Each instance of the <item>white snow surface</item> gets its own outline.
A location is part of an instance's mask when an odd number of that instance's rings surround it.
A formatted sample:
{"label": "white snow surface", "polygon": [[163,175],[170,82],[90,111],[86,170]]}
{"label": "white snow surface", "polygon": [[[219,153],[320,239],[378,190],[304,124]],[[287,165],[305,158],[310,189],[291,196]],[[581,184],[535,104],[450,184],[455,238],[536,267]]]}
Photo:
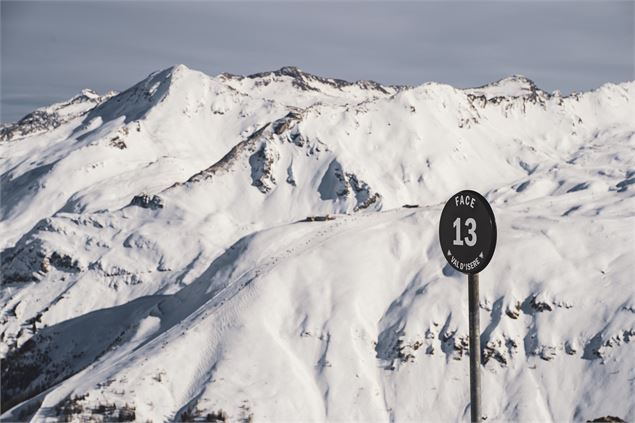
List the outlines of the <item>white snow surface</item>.
{"label": "white snow surface", "polygon": [[[208,420],[222,415],[229,421],[359,421],[364,422],[467,421],[469,417],[467,278],[447,266],[438,243],[438,222],[443,203],[459,189],[477,189],[490,201],[497,219],[498,242],[494,258],[480,277],[483,411],[488,421],[584,421],[607,416],[635,421],[635,83],[607,84],[593,91],[565,97],[540,90],[525,77],[515,76],[478,88],[463,90],[432,82],[418,87],[384,86],[368,81],[353,83],[314,76],[293,67],[246,77],[224,74],[212,77],[180,65],[155,73],[123,93],[101,96],[86,90],[79,99],[49,107],[43,125],[25,121],[3,126],[0,145],[2,262],[0,352],[2,359],[2,421],[43,421],[103,419],[150,421]],[[307,222],[309,215],[331,217]]]}

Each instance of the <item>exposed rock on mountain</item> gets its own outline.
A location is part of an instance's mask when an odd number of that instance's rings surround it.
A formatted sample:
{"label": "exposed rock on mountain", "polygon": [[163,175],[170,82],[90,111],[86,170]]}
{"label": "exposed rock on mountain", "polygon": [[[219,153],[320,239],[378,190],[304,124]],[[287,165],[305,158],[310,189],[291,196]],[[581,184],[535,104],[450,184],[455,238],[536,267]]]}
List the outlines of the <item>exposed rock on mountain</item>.
{"label": "exposed rock on mountain", "polygon": [[17,122],[12,124],[3,124],[0,128],[0,141],[8,141],[43,132],[50,131],[71,120],[83,115],[96,106],[116,95],[116,92],[110,92],[103,96],[100,96],[92,90],[86,89],[76,96],[67,101],[51,105],[51,106],[35,110],[24,117]]}

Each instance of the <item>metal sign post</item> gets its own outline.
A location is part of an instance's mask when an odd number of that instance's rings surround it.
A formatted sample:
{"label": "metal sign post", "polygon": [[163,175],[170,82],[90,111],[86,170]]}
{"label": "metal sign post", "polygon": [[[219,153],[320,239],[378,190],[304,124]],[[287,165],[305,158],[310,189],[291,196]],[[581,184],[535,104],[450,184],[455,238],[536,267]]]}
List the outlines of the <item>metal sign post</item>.
{"label": "metal sign post", "polygon": [[471,421],[481,423],[480,358],[479,289],[479,274],[489,263],[495,250],[497,234],[495,218],[492,210],[486,199],[476,191],[464,190],[451,197],[443,208],[439,225],[439,238],[443,254],[450,266],[468,276],[469,341],[470,355],[470,397]]}
{"label": "metal sign post", "polygon": [[479,367],[480,363],[480,342],[479,307],[479,274],[468,274],[469,329],[470,368],[470,374],[471,422],[480,422],[481,418],[481,398],[480,375]]}

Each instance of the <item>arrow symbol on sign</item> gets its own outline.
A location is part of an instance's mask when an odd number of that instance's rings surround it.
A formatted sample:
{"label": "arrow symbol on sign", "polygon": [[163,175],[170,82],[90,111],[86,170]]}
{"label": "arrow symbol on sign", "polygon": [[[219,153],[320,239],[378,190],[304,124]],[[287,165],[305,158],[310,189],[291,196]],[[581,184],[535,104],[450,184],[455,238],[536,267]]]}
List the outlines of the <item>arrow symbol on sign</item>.
{"label": "arrow symbol on sign", "polygon": [[484,258],[483,253],[482,251],[479,255],[479,256],[482,260]]}
{"label": "arrow symbol on sign", "polygon": [[450,256],[452,255],[450,250],[448,250],[447,255]]}

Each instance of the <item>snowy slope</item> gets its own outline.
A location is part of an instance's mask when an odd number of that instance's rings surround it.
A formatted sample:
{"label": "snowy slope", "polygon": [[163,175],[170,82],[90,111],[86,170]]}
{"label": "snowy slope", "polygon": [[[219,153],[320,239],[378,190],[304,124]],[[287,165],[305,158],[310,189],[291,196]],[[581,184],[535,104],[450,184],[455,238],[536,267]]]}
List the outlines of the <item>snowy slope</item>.
{"label": "snowy slope", "polygon": [[[0,148],[2,257],[1,331],[3,419],[39,421],[96,417],[159,421],[221,418],[261,421],[455,421],[469,418],[466,279],[445,265],[436,236],[441,205],[454,192],[469,187],[485,194],[498,218],[499,240],[495,257],[481,278],[484,414],[491,420],[586,420],[609,415],[635,420],[635,293],[632,282],[635,272],[635,122],[635,83],[608,84],[590,92],[564,97],[544,92],[526,77],[516,76],[467,91],[432,83],[416,87],[385,86],[369,81],[353,83],[311,75],[292,67],[249,76],[223,74],[211,77],[179,65],[153,74],[123,93],[100,96],[90,92],[33,114],[49,119],[35,126],[29,119],[2,127]],[[306,221],[309,216],[328,216],[333,220]]]}

